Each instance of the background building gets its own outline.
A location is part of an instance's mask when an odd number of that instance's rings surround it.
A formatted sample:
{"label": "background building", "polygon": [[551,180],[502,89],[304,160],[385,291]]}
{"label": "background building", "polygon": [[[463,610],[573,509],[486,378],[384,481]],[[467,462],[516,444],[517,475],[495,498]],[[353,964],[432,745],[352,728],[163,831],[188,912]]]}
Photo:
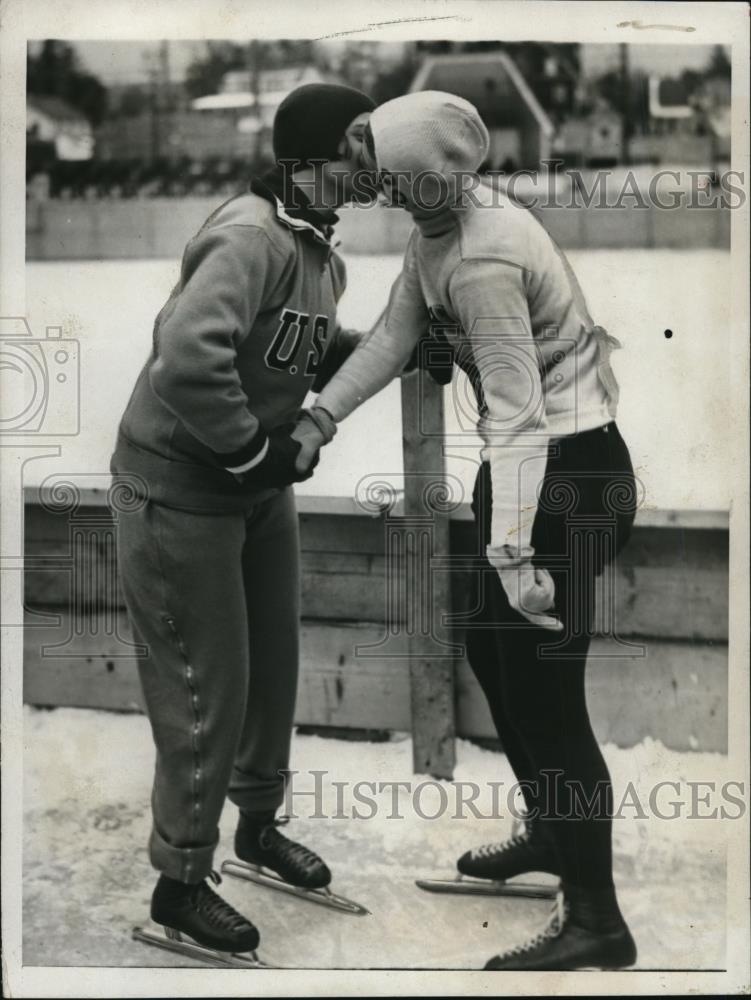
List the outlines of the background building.
{"label": "background building", "polygon": [[336,40],[74,43],[49,40],[28,46],[29,148],[27,171],[32,199],[45,196],[73,198],[184,196],[192,194],[226,194],[271,163],[271,126],[277,106],[289,91],[307,82],[341,81],[368,91],[379,103],[414,89],[443,89],[464,96],[478,107],[492,136],[486,170],[535,170],[543,159],[556,158],[566,166],[593,168],[644,163],[712,169],[729,159],[730,69],[726,50],[719,46],[655,46],[482,42],[384,42]]}
{"label": "background building", "polygon": [[511,171],[521,168],[536,169],[542,160],[549,159],[555,130],[552,122],[510,56],[500,50],[490,53],[430,55],[425,58],[411,85],[410,90],[439,90],[459,94],[476,106],[490,132],[490,151],[484,169]]}
{"label": "background building", "polygon": [[94,136],[91,124],[82,113],[60,98],[53,96],[30,96],[27,101],[26,116],[26,125],[27,139],[29,143],[43,143],[52,145],[56,157],[61,160],[87,160],[91,158],[94,148]]}

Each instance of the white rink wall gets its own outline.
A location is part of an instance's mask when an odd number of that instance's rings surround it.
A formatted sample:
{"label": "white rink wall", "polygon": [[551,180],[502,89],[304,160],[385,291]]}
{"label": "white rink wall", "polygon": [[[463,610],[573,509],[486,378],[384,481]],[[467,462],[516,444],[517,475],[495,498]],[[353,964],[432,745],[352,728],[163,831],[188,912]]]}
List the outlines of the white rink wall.
{"label": "white rink wall", "polygon": [[[730,282],[728,252],[713,249],[677,250],[625,250],[569,251],[595,318],[623,343],[624,349],[613,354],[614,368],[622,387],[618,422],[631,449],[636,471],[646,490],[645,507],[661,510],[728,510],[724,445],[730,369],[729,336]],[[117,425],[139,370],[149,351],[153,319],[179,276],[178,260],[30,262],[26,270],[26,314],[35,336],[41,339],[47,326],[62,326],[64,337],[80,341],[81,430],[79,436],[62,439],[62,455],[56,459],[36,459],[25,467],[25,485],[34,486],[53,474],[87,477],[96,472],[106,477]],[[303,495],[352,496],[361,478],[376,473],[397,478],[402,468],[399,385],[394,383],[344,423],[333,445],[325,451],[315,477],[298,489]],[[365,329],[378,317],[400,265],[399,256],[348,256],[349,283],[339,311],[342,324]],[[468,497],[475,470],[475,461],[448,458],[448,472],[460,478]],[[447,427],[457,427],[455,395],[467,399],[457,383],[447,391]],[[691,468],[691,476],[674,474]]]}

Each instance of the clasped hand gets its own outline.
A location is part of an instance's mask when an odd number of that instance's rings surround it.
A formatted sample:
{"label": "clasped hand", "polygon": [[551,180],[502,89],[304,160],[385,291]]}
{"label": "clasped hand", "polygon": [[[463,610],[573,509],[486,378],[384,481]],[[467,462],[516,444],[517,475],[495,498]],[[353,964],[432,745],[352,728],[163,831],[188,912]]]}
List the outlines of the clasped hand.
{"label": "clasped hand", "polygon": [[311,471],[317,463],[320,449],[326,442],[326,438],[314,421],[303,414],[291,434],[292,439],[301,445],[295,460],[295,470],[301,476]]}

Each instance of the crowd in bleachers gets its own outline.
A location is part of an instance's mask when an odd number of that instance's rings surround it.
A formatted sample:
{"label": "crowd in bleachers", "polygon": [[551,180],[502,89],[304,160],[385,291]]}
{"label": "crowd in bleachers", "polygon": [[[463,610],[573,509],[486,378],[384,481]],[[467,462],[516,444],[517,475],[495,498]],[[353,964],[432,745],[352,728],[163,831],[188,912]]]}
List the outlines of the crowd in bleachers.
{"label": "crowd in bleachers", "polygon": [[157,158],[149,162],[139,158],[123,159],[53,160],[44,164],[30,164],[27,168],[27,193],[29,197],[85,200],[201,196],[229,196],[244,188],[252,174],[263,170],[269,165],[238,157],[214,157],[199,159],[186,156],[178,159]]}

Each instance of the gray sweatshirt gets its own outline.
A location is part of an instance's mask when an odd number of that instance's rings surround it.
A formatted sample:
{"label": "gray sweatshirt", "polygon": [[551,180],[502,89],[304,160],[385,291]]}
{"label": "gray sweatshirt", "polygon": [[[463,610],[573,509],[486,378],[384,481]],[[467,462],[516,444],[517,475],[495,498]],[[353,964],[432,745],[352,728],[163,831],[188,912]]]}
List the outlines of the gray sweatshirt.
{"label": "gray sweatshirt", "polygon": [[137,475],[147,483],[151,498],[177,508],[202,512],[242,511],[258,499],[256,487],[231,474],[251,467],[266,454],[268,432],[297,420],[307,392],[318,391],[351,350],[360,335],[340,329],[335,312],[347,278],[343,261],[333,250],[330,228],[305,221],[306,211],[287,208],[267,185],[255,181],[252,190],[222,204],[188,243],[183,258],[180,279],[155,321],[152,350],[141,372],[121,421],[111,467],[113,473]]}

